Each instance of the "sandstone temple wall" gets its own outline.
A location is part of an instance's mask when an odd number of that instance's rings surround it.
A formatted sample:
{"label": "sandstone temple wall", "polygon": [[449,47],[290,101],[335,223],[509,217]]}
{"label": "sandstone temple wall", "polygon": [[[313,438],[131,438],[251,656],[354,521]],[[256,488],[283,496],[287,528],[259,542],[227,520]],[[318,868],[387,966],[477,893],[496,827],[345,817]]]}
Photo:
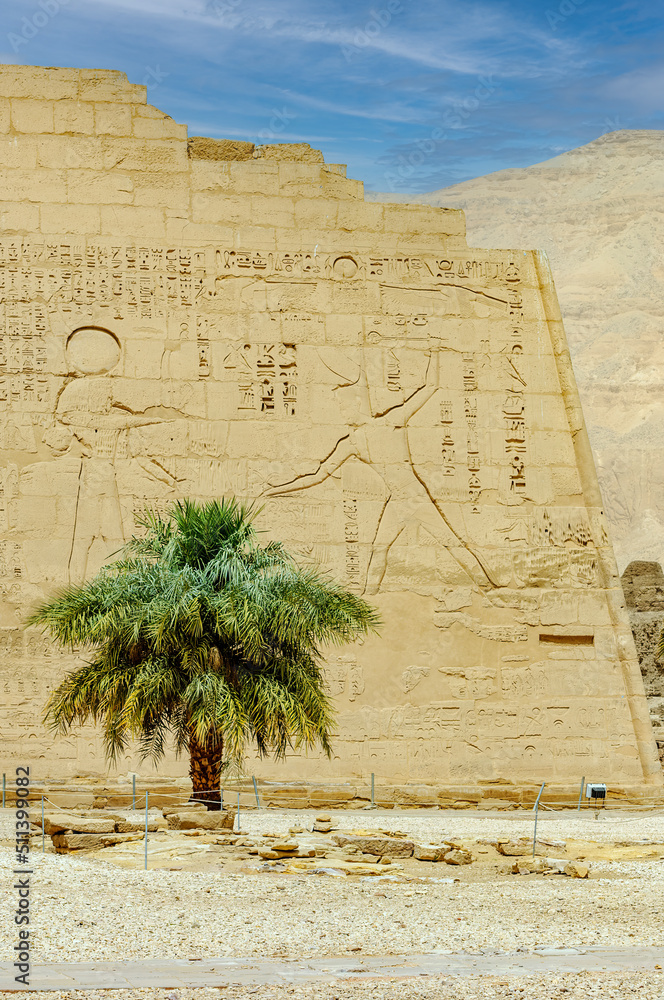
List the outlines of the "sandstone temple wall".
{"label": "sandstone temple wall", "polygon": [[[535,251],[474,250],[466,244],[463,212],[420,206],[364,203],[362,185],[307,145],[263,147],[187,136],[187,129],[145,102],[147,93],[117,72],[8,66],[0,69],[0,340],[0,589],[0,682],[3,686],[0,751],[6,770],[28,759],[41,777],[105,773],[106,765],[94,730],[55,741],[38,721],[46,694],[74,661],[19,623],[41,595],[91,574],[134,530],[133,514],[147,504],[164,510],[175,498],[235,495],[265,504],[264,522],[278,538],[378,604],[386,623],[381,636],[328,655],[326,670],[339,711],[334,760],[293,757],[285,764],[251,763],[259,777],[325,782],[366,780],[444,787],[472,783],[607,780],[617,788],[658,790],[662,781],[641,679],[547,260]],[[167,759],[161,774],[184,775],[187,762]]]}

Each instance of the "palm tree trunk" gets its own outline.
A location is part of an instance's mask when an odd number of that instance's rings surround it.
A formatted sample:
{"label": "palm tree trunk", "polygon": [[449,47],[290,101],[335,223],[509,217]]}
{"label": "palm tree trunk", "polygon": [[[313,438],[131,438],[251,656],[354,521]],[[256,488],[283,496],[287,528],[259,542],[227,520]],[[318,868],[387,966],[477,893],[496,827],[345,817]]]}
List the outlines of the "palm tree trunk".
{"label": "palm tree trunk", "polygon": [[210,735],[204,743],[199,742],[193,733],[189,738],[190,765],[189,772],[193,787],[192,800],[205,801],[207,806],[208,810],[220,810],[221,806],[220,778],[223,749],[223,742],[221,738]]}

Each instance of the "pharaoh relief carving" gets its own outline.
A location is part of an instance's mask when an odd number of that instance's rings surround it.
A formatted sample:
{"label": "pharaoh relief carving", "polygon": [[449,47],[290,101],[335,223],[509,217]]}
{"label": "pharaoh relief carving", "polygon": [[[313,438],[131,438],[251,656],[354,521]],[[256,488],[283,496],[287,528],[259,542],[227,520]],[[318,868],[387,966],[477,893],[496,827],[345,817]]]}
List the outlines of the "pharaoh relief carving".
{"label": "pharaoh relief carving", "polygon": [[[179,497],[211,498],[231,494],[263,505],[264,530],[377,605],[385,621],[380,635],[344,652],[322,650],[330,691],[340,709],[336,777],[351,777],[369,761],[361,744],[372,743],[371,768],[391,780],[445,781],[533,775],[568,780],[599,766],[624,783],[654,781],[658,772],[637,666],[621,637],[626,626],[615,593],[613,559],[602,516],[594,468],[580,445],[583,431],[550,275],[534,252],[473,250],[464,242],[462,213],[420,207],[364,205],[357,184],[319,164],[279,164],[267,210],[256,193],[262,160],[226,164],[229,188],[213,194],[182,139],[168,141],[192,188],[167,239],[159,199],[179,170],[167,170],[149,139],[140,143],[157,179],[149,209],[155,232],[127,205],[121,234],[107,218],[102,233],[39,232],[0,237],[0,587],[5,625],[15,628],[32,602],[58,585],[83,581],[135,531],[134,514],[146,504],[163,511]],[[560,625],[593,638],[593,646],[540,641],[540,630]],[[607,724],[614,705],[629,704],[631,727],[620,721],[620,751],[608,750]],[[283,223],[300,197],[313,217],[309,228],[297,231]],[[8,637],[6,674],[30,659],[27,648]],[[560,720],[573,753],[552,753],[561,728],[551,721],[557,704],[570,710]],[[266,777],[299,774],[297,763],[259,766]],[[86,739],[87,770],[104,769],[92,738]],[[37,719],[44,694],[32,686],[24,693]],[[336,190],[352,222],[338,231]],[[313,779],[330,776],[325,762],[307,762]],[[51,668],[62,675],[66,656]],[[604,710],[582,718],[580,708]]]}

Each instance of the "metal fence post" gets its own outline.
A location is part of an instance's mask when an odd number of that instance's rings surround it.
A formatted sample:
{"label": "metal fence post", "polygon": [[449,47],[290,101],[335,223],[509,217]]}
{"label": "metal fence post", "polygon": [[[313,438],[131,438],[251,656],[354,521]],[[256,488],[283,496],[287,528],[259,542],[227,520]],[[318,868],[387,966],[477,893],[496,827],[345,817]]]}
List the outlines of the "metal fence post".
{"label": "metal fence post", "polygon": [[374,791],[375,789],[375,776],[373,772],[371,774],[371,808],[374,809],[375,807]]}
{"label": "metal fence post", "polygon": [[148,797],[149,793],[146,790],[145,809],[145,856],[144,867],[147,871],[148,863]]}
{"label": "metal fence post", "polygon": [[257,786],[256,778],[252,774],[252,779],[255,795],[258,810],[262,808],[259,800],[259,796]]}
{"label": "metal fence post", "polygon": [[3,778],[2,801],[2,808],[4,809],[5,807],[6,795],[6,773],[3,773]]}
{"label": "metal fence post", "polygon": [[582,777],[577,808],[577,811],[580,811],[581,806],[582,798],[585,782],[585,777]]}
{"label": "metal fence post", "polygon": [[136,776],[134,773],[132,776],[132,811],[135,811],[136,807]]}
{"label": "metal fence post", "polygon": [[535,858],[536,848],[537,820],[538,822],[538,812],[540,800],[542,794],[546,783],[544,781],[542,784],[534,806],[535,816],[535,820],[533,842],[533,858]]}
{"label": "metal fence post", "polygon": [[42,834],[42,853],[45,853],[45,844],[44,821],[44,796],[42,793],[41,800],[41,812]]}
{"label": "metal fence post", "polygon": [[240,793],[238,790],[237,797],[237,814],[238,834],[240,831]]}

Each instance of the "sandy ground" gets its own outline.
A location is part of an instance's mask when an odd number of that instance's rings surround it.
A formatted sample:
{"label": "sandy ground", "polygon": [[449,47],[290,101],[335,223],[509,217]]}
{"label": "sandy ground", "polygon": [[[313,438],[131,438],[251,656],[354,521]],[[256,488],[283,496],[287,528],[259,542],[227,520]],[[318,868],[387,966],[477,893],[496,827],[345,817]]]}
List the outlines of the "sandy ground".
{"label": "sandy ground", "polygon": [[[171,990],[163,989],[76,991],[57,991],[48,993],[49,1000],[158,1000],[206,1000],[210,998],[251,996],[253,1000],[370,1000],[597,1000],[628,1000],[632,997],[642,1000],[661,1000],[664,993],[664,979],[661,973],[645,974],[608,974],[580,973],[575,975],[510,977],[509,981],[496,976],[470,980],[454,980],[444,977],[427,977],[424,981],[392,980],[381,979],[362,983],[308,984],[296,987],[239,987]],[[11,995],[22,1000],[31,1000],[35,994],[19,992]]]}
{"label": "sandy ground", "polygon": [[[565,842],[566,848],[546,848],[551,856],[584,858],[592,871],[588,879],[500,874],[513,859],[501,857],[486,840],[532,836],[532,813],[478,814],[417,811],[331,814],[337,831],[400,830],[419,843],[455,840],[473,852],[475,863],[464,866],[409,861],[371,868],[381,874],[340,876],[309,873],[313,868],[333,869],[340,855],[330,836],[310,833],[314,812],[272,811],[242,813],[242,839],[233,849],[215,844],[216,835],[152,834],[149,840],[150,871],[142,870],[144,844],[139,842],[87,855],[41,854],[39,841],[33,846],[32,917],[33,962],[160,958],[261,957],[301,958],[343,954],[398,955],[436,951],[529,950],[538,947],[661,945],[664,966],[664,860],[664,813],[634,814],[607,812],[595,821],[593,814],[559,813],[540,816],[539,835],[546,840]],[[255,987],[251,994],[281,1000],[282,995],[325,1000],[371,997],[510,998],[642,997],[664,998],[664,973],[580,974],[453,980],[428,976],[426,989],[417,981],[383,979],[340,986]],[[243,846],[267,832],[284,835],[298,826],[305,830],[289,838],[328,849],[328,857],[271,867]],[[109,997],[201,998],[219,990],[147,990],[50,993],[54,997]],[[11,909],[13,854],[7,845],[1,851],[3,912]],[[11,954],[15,929],[9,919],[0,924],[2,954]],[[3,817],[5,839],[10,831],[11,813]]]}

